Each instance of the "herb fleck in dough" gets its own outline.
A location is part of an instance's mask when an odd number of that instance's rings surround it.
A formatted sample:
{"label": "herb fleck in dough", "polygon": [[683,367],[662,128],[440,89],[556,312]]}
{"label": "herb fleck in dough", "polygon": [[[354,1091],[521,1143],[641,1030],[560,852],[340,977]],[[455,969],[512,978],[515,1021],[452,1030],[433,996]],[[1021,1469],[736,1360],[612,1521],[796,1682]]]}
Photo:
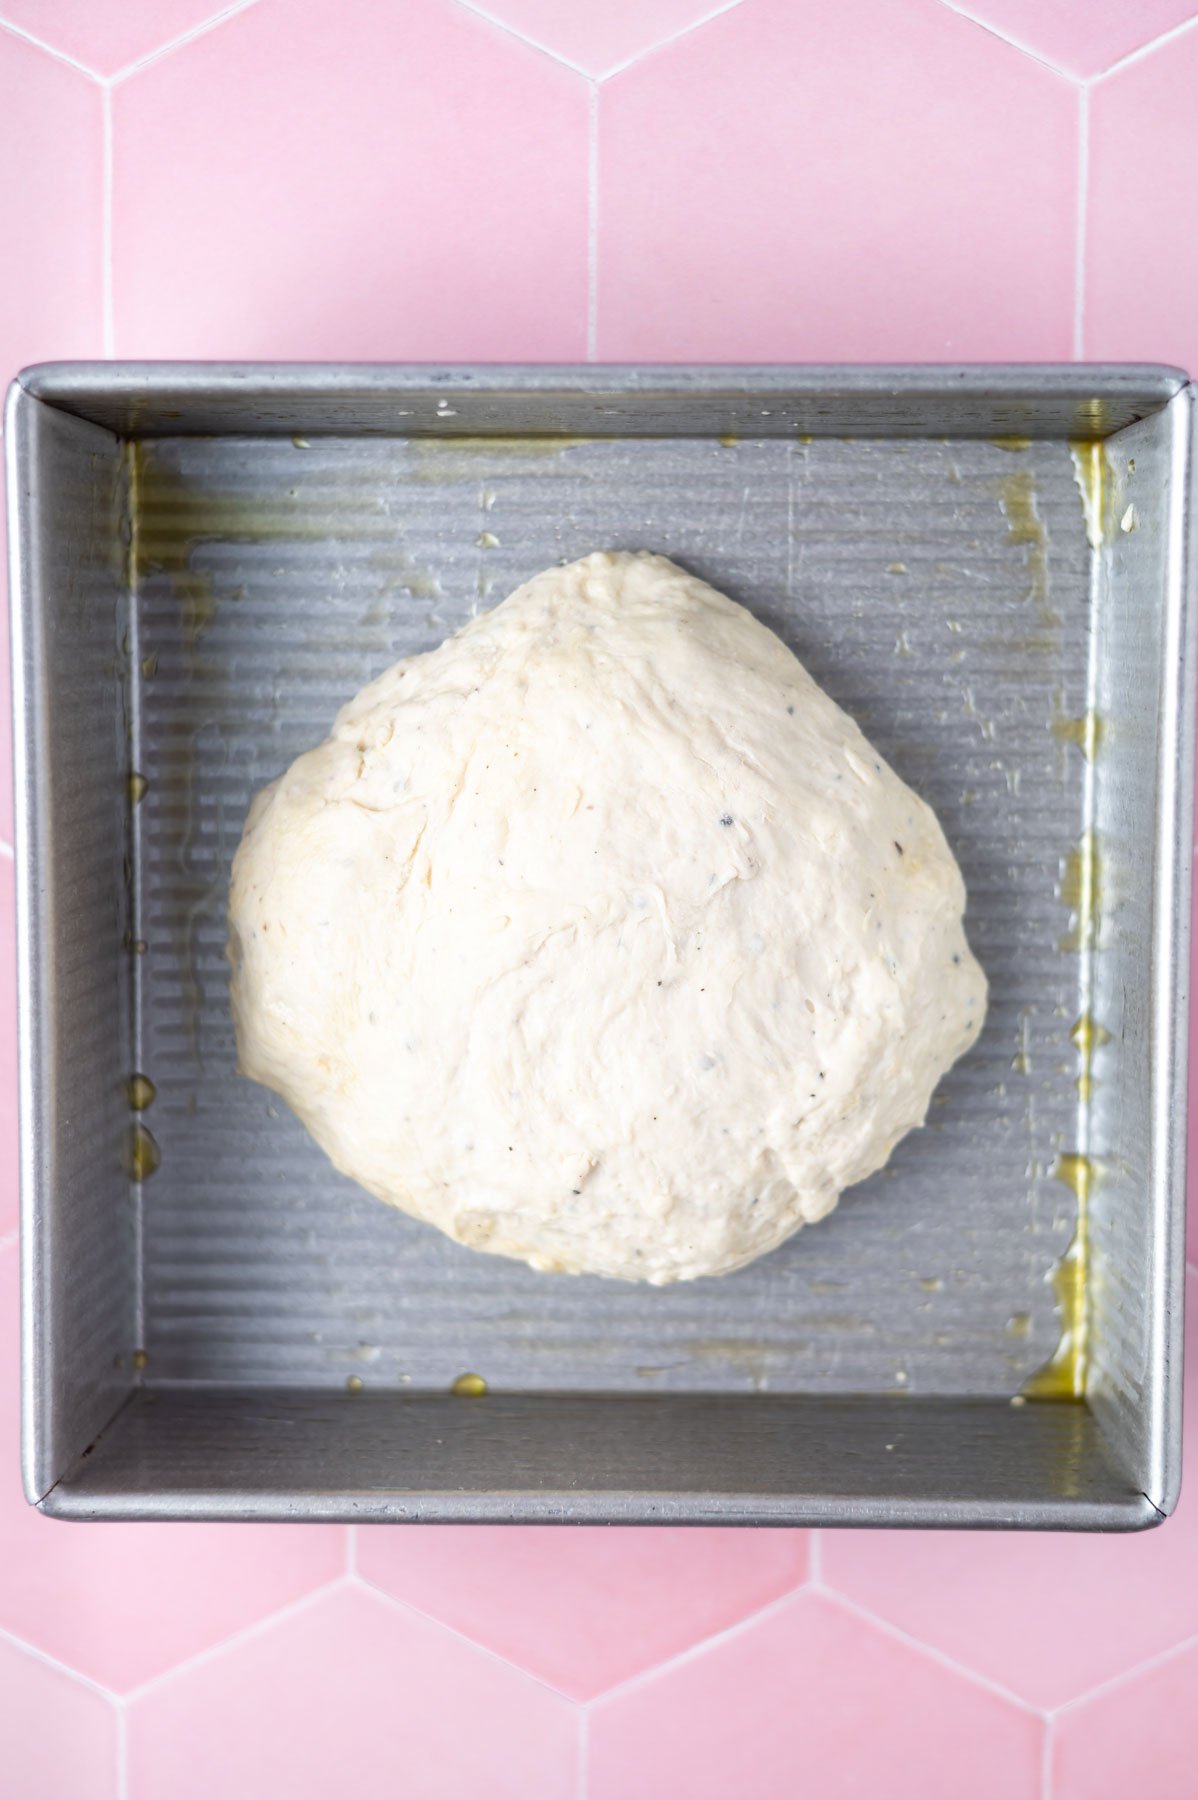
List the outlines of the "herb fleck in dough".
{"label": "herb fleck in dough", "polygon": [[773,633],[734,602],[658,555],[601,553],[540,575],[431,653],[397,663],[343,708],[330,735],[255,799],[234,864],[230,904],[231,998],[243,1072],[281,1093],[337,1167],[382,1199],[475,1248],[525,1260],[534,1267],[666,1283],[736,1270],[829,1213],[842,1190],[882,1167],[898,1139],[923,1121],[936,1081],[975,1040],[985,1012],[986,982],[963,936],[963,880],[936,820]]}

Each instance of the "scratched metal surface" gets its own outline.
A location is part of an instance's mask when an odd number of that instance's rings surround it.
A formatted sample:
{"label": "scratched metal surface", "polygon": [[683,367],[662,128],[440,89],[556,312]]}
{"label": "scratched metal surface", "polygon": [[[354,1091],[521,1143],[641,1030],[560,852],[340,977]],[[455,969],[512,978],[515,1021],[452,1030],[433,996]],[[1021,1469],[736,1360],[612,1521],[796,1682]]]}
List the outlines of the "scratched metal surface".
{"label": "scratched metal surface", "polygon": [[[1050,1273],[1072,1235],[1074,1200],[1051,1167],[1076,1142],[1078,970],[1058,881],[1083,828],[1085,761],[1058,724],[1085,711],[1089,638],[1089,554],[1070,452],[1062,441],[1009,450],[987,442],[627,440],[553,443],[178,438],[148,446],[137,501],[142,561],[136,608],[140,684],[134,756],[151,787],[137,810],[140,1064],[158,1088],[148,1119],[162,1152],[161,1169],[143,1189],[143,1335],[152,1381],[442,1389],[469,1368],[500,1389],[1011,1393],[1052,1354],[1059,1334]],[[991,1011],[979,1046],[941,1085],[927,1128],[902,1143],[885,1172],[846,1196],[833,1216],[744,1273],[663,1291],[543,1274],[463,1249],[375,1202],[335,1173],[279,1100],[236,1075],[223,954],[227,874],[251,794],[326,731],[339,704],[395,657],[432,647],[470,616],[552,561],[606,546],[660,549],[730,593],[774,627],[939,815],[967,878],[970,938],[991,979]]]}

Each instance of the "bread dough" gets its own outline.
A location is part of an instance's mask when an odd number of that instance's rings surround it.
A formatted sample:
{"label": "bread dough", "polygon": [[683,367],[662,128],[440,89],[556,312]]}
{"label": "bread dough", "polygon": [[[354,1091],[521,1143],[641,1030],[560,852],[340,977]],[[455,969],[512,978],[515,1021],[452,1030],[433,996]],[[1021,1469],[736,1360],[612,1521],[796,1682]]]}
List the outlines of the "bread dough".
{"label": "bread dough", "polygon": [[736,1270],[830,1211],[842,1190],[882,1167],[898,1139],[923,1121],[935,1083],[979,1034],[986,984],[963,934],[964,883],[937,822],[777,637],[743,608],[659,555],[604,553],[543,573],[432,652],[396,663],[343,708],[329,736],[254,800],[232,871],[229,956],[241,1069],[283,1095],[336,1166],[379,1197],[469,1245],[552,1271],[589,1272],[658,1284]]}

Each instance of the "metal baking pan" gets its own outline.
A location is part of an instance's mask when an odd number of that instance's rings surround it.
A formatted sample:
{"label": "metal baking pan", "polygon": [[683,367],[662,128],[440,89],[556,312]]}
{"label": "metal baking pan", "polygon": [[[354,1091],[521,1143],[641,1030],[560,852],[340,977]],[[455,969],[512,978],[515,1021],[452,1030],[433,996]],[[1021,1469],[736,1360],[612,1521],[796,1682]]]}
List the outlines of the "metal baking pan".
{"label": "metal baking pan", "polygon": [[[7,408],[17,746],[26,1491],[57,1517],[672,1521],[1138,1528],[1170,1512],[1179,1484],[1182,1227],[1194,672],[1193,392],[1177,371],[1141,367],[480,369],[114,365],[42,366],[18,378]],[[662,1291],[545,1274],[467,1251],[373,1201],[335,1174],[283,1106],[235,1073],[223,954],[226,877],[251,793],[326,730],[338,705],[397,655],[427,648],[542,566],[603,546],[663,550],[748,605],[780,633],[941,817],[968,881],[970,937],[992,983],[984,1037],[942,1084],[928,1124],[830,1218],[741,1274]],[[129,1110],[134,1070],[157,1090],[148,1110]],[[467,1370],[486,1379],[485,1398],[451,1391]]]}

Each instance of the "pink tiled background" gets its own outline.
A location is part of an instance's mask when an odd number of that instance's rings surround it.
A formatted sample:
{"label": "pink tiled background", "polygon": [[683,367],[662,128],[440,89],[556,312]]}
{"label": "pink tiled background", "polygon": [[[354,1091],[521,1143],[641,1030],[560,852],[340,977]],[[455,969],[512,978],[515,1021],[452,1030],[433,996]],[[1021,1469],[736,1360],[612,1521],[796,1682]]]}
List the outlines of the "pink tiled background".
{"label": "pink tiled background", "polygon": [[[0,378],[35,359],[102,355],[418,359],[888,359],[1140,358],[1198,365],[1198,0],[558,0],[0,0]],[[1130,1539],[782,1532],[61,1526],[28,1510],[16,1482],[15,1059],[11,951],[0,956],[0,1378],[0,1792],[20,1800],[324,1800],[325,1796],[636,1800],[789,1800],[793,1796],[998,1800],[1198,1795],[1198,1494],[1161,1531]],[[12,942],[11,800],[7,732],[0,735],[0,934]]]}

